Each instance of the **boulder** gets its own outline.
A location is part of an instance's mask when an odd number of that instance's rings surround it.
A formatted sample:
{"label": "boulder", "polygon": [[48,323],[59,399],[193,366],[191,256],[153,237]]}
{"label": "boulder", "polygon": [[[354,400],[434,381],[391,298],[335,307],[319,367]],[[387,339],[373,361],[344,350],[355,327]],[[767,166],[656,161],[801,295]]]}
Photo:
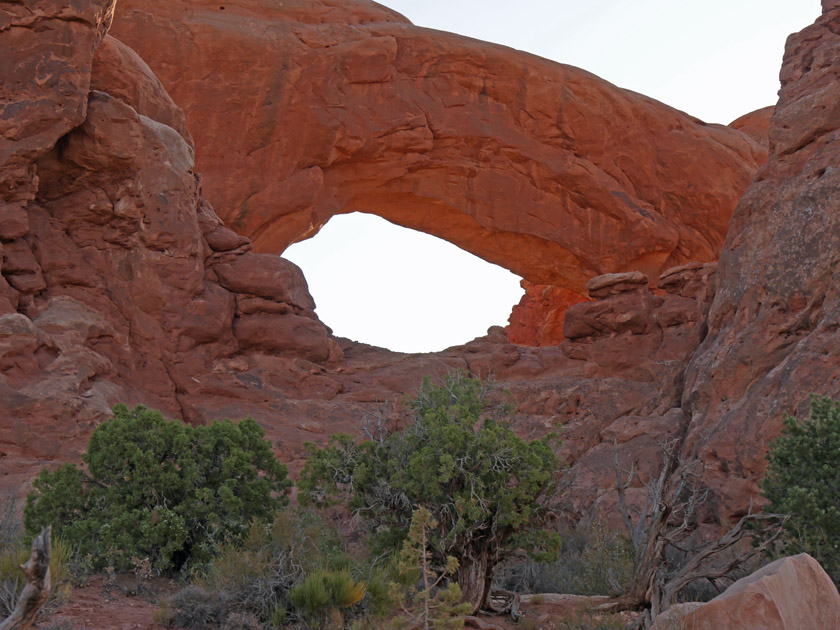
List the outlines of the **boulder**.
{"label": "boulder", "polygon": [[737,581],[723,593],[706,604],[691,603],[675,607],[658,616],[653,626],[654,630],[669,630],[673,628],[688,630],[820,630],[840,627],[840,595],[837,588],[816,560],[805,553],[774,561],[749,576]]}

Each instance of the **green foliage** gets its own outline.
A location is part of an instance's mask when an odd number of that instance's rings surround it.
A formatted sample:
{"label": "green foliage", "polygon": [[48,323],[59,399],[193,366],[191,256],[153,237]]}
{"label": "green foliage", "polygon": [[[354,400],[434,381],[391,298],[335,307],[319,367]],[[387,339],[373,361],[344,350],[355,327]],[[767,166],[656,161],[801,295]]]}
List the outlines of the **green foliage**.
{"label": "green foliage", "polygon": [[840,462],[840,404],[826,397],[812,396],[810,417],[799,424],[794,417],[785,415],[782,437],[772,443],[767,458],[770,464],[761,485],[764,496],[770,501],[766,511],[790,515],[786,525],[782,553],[808,552],[816,558],[836,583],[840,584]]}
{"label": "green foliage", "polygon": [[335,435],[323,450],[308,443],[309,457],[299,481],[300,501],[323,506],[343,497],[356,512],[368,520],[379,547],[397,549],[407,534],[415,506],[427,509],[437,523],[430,535],[429,544],[435,564],[443,566],[448,556],[455,557],[463,567],[479,556],[489,559],[489,571],[505,550],[516,545],[528,534],[529,551],[544,552],[548,558],[559,549],[559,538],[541,529],[546,514],[545,499],[555,487],[558,464],[551,438],[526,442],[515,435],[509,424],[510,407],[493,399],[493,389],[460,371],[448,375],[436,386],[427,377],[417,398],[410,403],[414,421],[401,430],[382,432],[376,439],[356,444],[349,435]]}
{"label": "green foliage", "polygon": [[29,536],[48,523],[83,556],[90,554],[95,569],[110,565],[119,570],[130,570],[133,558],[149,558],[156,569],[166,571],[180,568],[187,560],[193,566],[210,561],[224,541],[241,538],[251,518],[268,521],[287,500],[285,495],[290,484],[285,467],[276,460],[260,426],[249,417],[236,424],[224,419],[207,426],[192,427],[177,421],[166,421],[159,412],[139,406],[132,410],[121,404],[114,407],[114,417],[96,428],[90,439],[87,452],[83,457],[87,471],[68,463],[51,472],[44,468],[35,481],[24,511],[24,525]]}
{"label": "green foliage", "polygon": [[[209,623],[220,623],[234,614],[252,615],[262,623],[276,627],[305,618],[309,626],[326,626],[333,613],[332,609],[355,605],[365,594],[364,585],[350,577],[351,560],[346,554],[338,536],[311,512],[287,508],[279,512],[271,525],[253,520],[241,542],[224,544],[217,557],[209,564],[203,577],[160,605],[160,616],[171,619],[172,625],[183,627],[201,627]],[[322,604],[312,592],[320,587],[324,593]]]}
{"label": "green foliage", "polygon": [[581,524],[574,530],[563,534],[563,547],[556,561],[549,563],[521,561],[505,567],[503,586],[510,590],[541,593],[549,592],[582,595],[617,595],[626,591],[632,578],[634,558],[632,545],[628,537],[609,531],[603,521],[596,520],[588,524]]}
{"label": "green foliage", "polygon": [[396,576],[398,580],[391,583],[392,597],[402,612],[391,624],[393,630],[409,627],[432,628],[436,630],[450,630],[464,627],[462,616],[473,612],[470,603],[461,603],[461,590],[457,583],[449,581],[443,588],[443,583],[454,574],[458,566],[458,560],[451,556],[447,557],[444,566],[439,569],[432,567],[432,555],[429,550],[429,533],[439,525],[430,512],[423,507],[414,512],[407,537],[398,556]]}
{"label": "green foliage", "polygon": [[365,595],[365,583],[356,582],[348,571],[318,570],[307,576],[304,580],[293,587],[289,594],[289,600],[298,611],[314,625],[321,627],[333,627],[344,628],[343,617],[338,609],[351,607],[361,602]]}

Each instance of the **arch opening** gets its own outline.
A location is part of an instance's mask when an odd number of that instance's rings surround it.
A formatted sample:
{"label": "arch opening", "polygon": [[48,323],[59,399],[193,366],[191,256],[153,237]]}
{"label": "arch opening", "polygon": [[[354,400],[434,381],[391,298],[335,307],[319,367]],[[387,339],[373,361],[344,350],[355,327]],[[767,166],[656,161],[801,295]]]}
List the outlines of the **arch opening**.
{"label": "arch opening", "polygon": [[320,319],[338,336],[400,352],[433,352],[464,343],[485,334],[489,326],[506,324],[512,308],[521,298],[520,278],[508,270],[477,257],[442,239],[393,224],[375,215],[355,212],[332,217],[316,236],[291,246],[282,254],[303,270]]}

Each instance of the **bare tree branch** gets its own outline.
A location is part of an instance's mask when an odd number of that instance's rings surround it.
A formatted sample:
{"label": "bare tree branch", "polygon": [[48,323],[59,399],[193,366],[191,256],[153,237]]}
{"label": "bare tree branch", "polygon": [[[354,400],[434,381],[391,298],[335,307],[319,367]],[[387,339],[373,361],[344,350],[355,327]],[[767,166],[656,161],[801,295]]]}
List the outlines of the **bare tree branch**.
{"label": "bare tree branch", "polygon": [[[752,513],[752,509],[721,537],[695,548],[683,543],[698,529],[698,509],[708,500],[709,490],[701,487],[702,467],[697,461],[683,466],[678,455],[680,444],[678,440],[662,445],[662,467],[656,479],[640,480],[647,491],[647,499],[634,524],[626,498],[626,491],[633,478],[635,467],[631,468],[626,480],[619,464],[616,446],[615,464],[619,510],[630,535],[634,550],[634,569],[631,583],[626,592],[614,602],[616,608],[644,608],[639,627],[649,627],[658,614],[669,608],[679,592],[695,580],[707,579],[717,587],[716,580],[728,575],[768,548],[781,532],[785,519],[782,515]],[[751,549],[745,549],[744,540],[752,535],[747,528],[748,523],[771,523],[762,542]],[[685,562],[676,568],[669,560],[667,552],[670,547],[685,555]],[[733,554],[726,561],[721,560],[724,551]]]}
{"label": "bare tree branch", "polygon": [[27,583],[22,592],[15,608],[11,615],[0,624],[0,630],[24,630],[31,627],[39,610],[49,597],[51,586],[49,564],[51,545],[51,527],[47,526],[33,542],[31,555],[28,561],[20,567],[27,579]]}

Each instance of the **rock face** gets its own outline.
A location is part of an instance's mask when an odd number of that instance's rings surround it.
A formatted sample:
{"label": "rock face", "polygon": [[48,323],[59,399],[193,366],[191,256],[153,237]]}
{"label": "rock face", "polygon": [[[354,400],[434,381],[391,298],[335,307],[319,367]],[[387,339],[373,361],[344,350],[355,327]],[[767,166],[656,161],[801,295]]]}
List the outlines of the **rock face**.
{"label": "rock face", "polygon": [[[729,127],[709,125],[651,99],[614,86],[582,70],[460,36],[414,27],[398,14],[368,0],[265,2],[258,0],[122,0],[113,32],[146,59],[187,115],[207,196],[231,228],[250,237],[259,251],[280,253],[291,243],[314,235],[333,214],[356,211],[375,213],[395,223],[439,236],[536,284],[551,284],[582,294],[588,279],[601,273],[640,270],[655,279],[665,269],[684,262],[716,260],[736,203],[767,154],[748,134]],[[524,322],[536,331],[527,335],[556,340],[557,323]],[[553,309],[567,304],[566,294]]]}
{"label": "rock face", "polygon": [[[670,279],[661,296],[652,294],[643,273],[595,280],[591,301],[575,306],[566,319],[569,339],[560,347],[530,348],[511,344],[502,328],[492,328],[486,337],[435,355],[402,355],[332,337],[313,312],[314,304],[299,269],[278,256],[252,253],[251,242],[223,225],[202,193],[182,115],[140,59],[116,40],[91,36],[77,45],[97,48],[79,88],[85,95],[81,116],[67,120],[22,169],[33,176],[10,189],[0,213],[2,264],[0,294],[0,436],[1,488],[23,493],[40,465],[78,458],[90,433],[117,401],[141,402],[192,422],[249,415],[260,421],[294,471],[301,464],[302,443],[340,431],[359,431],[366,419],[385,406],[389,412],[404,395],[415,391],[424,375],[439,376],[457,367],[482,376],[492,374],[511,391],[521,411],[514,425],[523,435],[536,436],[566,425],[565,458],[577,479],[601,480],[611,472],[613,438],[619,442],[623,461],[645,458],[657,442],[651,428],[670,434],[683,426],[676,377],[698,339],[707,306],[705,294],[689,288],[698,282],[706,286],[714,265],[698,265],[664,274]],[[570,509],[583,514],[599,497],[581,488],[567,499]],[[35,125],[40,112],[21,107],[8,118],[18,128]]]}
{"label": "rock face", "polygon": [[722,594],[705,604],[693,603],[678,605],[658,617],[653,630],[668,630],[673,627],[688,630],[794,630],[840,628],[840,596],[835,585],[816,560],[806,553],[774,561],[751,575],[736,582]]}
{"label": "rock face", "polygon": [[586,301],[585,297],[573,291],[552,285],[537,285],[522,279],[520,283],[525,292],[519,303],[513,307],[506,330],[511,343],[533,346],[544,346],[559,345],[565,338],[562,333],[566,310],[571,306]]}
{"label": "rock face", "polygon": [[[2,99],[0,159],[0,488],[22,491],[41,464],[77,458],[91,431],[116,402],[144,403],[191,422],[250,415],[262,424],[294,471],[301,464],[302,442],[360,429],[368,417],[416,390],[422,378],[460,367],[480,376],[494,375],[518,404],[514,428],[529,438],[562,428],[569,491],[558,500],[570,519],[613,507],[614,457],[646,476],[656,472],[659,443],[688,433],[684,455],[703,460],[723,522],[747,508],[761,474],[767,442],[777,434],[782,410],[800,408],[810,390],[835,395],[840,391],[837,264],[840,256],[837,155],[840,116],[835,93],[840,10],[829,7],[815,25],[788,40],[782,91],[769,131],[771,158],[740,203],[719,266],[713,262],[733,201],[764,154],[758,145],[738,130],[709,125],[573,69],[454,36],[418,29],[374,3],[285,1],[281,12],[251,3],[120,2],[136,37],[154,32],[153,62],[176,27],[170,55],[188,66],[196,51],[211,51],[205,62],[232,72],[217,82],[186,78],[172,85],[185,117],[143,61],[129,48],[103,35],[113,8],[111,3],[81,0],[68,7],[33,1],[0,4],[0,12],[18,27],[0,31],[3,50],[21,51],[21,59],[0,63],[0,91],[27,84]],[[522,306],[522,336],[546,347],[517,346],[500,327],[463,346],[428,355],[403,355],[334,337],[318,319],[301,270],[276,255],[252,252],[252,242],[224,224],[202,192],[189,125],[224,214],[268,247],[309,235],[334,213],[361,208],[440,235],[527,275],[530,294],[547,296]],[[236,92],[228,81],[242,67],[260,90]],[[562,282],[584,301],[563,293],[538,282]],[[638,480],[628,497],[640,501],[646,490]]]}
{"label": "rock face", "polygon": [[686,455],[700,458],[727,514],[746,509],[766,466],[764,457],[770,441],[779,436],[783,412],[807,413],[809,394],[840,395],[840,337],[837,323],[840,316],[840,170],[837,166],[840,149],[840,108],[836,94],[840,69],[840,9],[824,2],[825,11],[815,24],[788,39],[781,75],[782,86],[769,131],[771,155],[737,207],[719,263],[716,295],[708,316],[709,332],[688,369],[682,407],[691,419]]}
{"label": "rock face", "polygon": [[768,132],[771,118],[775,110],[775,106],[769,106],[744,115],[729,124],[729,127],[740,130],[748,135],[763,147],[767,149],[769,144],[768,137]]}
{"label": "rock face", "polygon": [[[114,0],[98,0],[68,5],[56,0],[21,3],[4,0],[0,5],[0,43],[4,52],[2,64],[3,82],[0,86],[0,199],[7,208],[0,224],[0,239],[9,240],[22,236],[26,231],[26,219],[21,207],[33,197],[38,182],[31,162],[54,146],[56,140],[84,119],[92,59],[95,48],[106,32],[113,18]],[[19,115],[22,109],[28,110],[25,116]]]}
{"label": "rock face", "polygon": [[[40,459],[67,459],[77,456],[93,427],[117,401],[142,402],[196,422],[204,418],[192,408],[188,395],[200,374],[211,372],[219,358],[266,354],[322,362],[341,359],[341,350],[314,314],[314,306],[299,268],[278,257],[250,253],[250,242],[226,229],[202,196],[183,115],[137,55],[109,36],[102,39],[110,5],[80,2],[78,13],[66,7],[33,23],[55,20],[60,38],[52,28],[29,27],[31,14],[0,36],[29,30],[29,50],[39,50],[56,65],[43,69],[52,84],[66,90],[52,97],[68,106],[50,119],[43,110],[56,104],[47,97],[20,96],[35,99],[31,107],[6,107],[2,171],[5,184],[0,220],[0,415],[4,418],[1,457],[6,488],[32,476],[31,467]],[[14,64],[1,66],[3,72],[18,70]],[[1,85],[13,84],[4,74]]]}

